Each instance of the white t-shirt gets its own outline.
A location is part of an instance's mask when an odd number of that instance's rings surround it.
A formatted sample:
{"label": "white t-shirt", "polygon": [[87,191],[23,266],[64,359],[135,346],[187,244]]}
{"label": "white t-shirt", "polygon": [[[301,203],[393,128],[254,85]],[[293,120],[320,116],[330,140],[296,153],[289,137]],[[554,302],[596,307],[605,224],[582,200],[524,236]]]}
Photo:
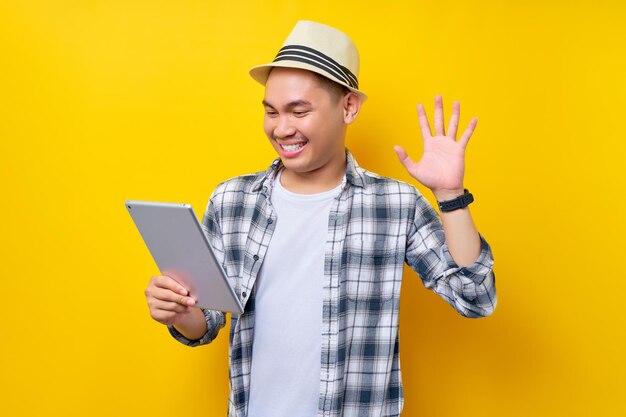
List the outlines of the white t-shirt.
{"label": "white t-shirt", "polygon": [[279,174],[272,191],[271,200],[277,216],[276,227],[256,283],[254,338],[251,371],[251,379],[248,417],[317,417],[320,387],[322,312],[322,295],[324,272],[324,262],[330,210],[333,199],[340,193],[341,185],[332,190],[318,194],[304,195],[291,192],[281,187]]}

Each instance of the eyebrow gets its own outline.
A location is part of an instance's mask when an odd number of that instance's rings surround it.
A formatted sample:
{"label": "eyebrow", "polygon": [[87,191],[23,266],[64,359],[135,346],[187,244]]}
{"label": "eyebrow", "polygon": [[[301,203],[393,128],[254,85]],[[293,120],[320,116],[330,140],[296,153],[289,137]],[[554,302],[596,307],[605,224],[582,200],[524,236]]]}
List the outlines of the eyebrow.
{"label": "eyebrow", "polygon": [[[311,102],[304,100],[295,100],[290,102],[289,102],[284,106],[286,110],[290,110],[294,108],[294,107],[303,106],[311,106]],[[264,101],[263,99],[262,104],[267,107],[275,108],[274,106],[269,103],[265,100]]]}

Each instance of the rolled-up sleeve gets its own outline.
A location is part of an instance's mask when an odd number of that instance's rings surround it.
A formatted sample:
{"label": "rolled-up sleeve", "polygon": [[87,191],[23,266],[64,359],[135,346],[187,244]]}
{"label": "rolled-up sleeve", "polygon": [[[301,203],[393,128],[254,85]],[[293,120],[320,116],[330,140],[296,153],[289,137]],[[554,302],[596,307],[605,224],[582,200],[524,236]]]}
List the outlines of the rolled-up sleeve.
{"label": "rolled-up sleeve", "polygon": [[409,229],[407,242],[406,261],[409,266],[418,273],[425,286],[439,295],[462,315],[469,318],[487,317],[494,312],[497,302],[495,283],[495,276],[493,270],[494,261],[491,249],[484,237],[480,234],[481,248],[481,253],[472,265],[460,267],[452,258],[445,240],[445,235],[438,215],[423,196],[418,195],[414,220]]}
{"label": "rolled-up sleeve", "polygon": [[173,325],[167,326],[170,333],[176,340],[190,347],[194,347],[207,344],[214,340],[222,327],[225,325],[225,316],[222,312],[205,309],[202,309],[207,323],[207,331],[200,339],[194,340],[187,338],[177,331]]}

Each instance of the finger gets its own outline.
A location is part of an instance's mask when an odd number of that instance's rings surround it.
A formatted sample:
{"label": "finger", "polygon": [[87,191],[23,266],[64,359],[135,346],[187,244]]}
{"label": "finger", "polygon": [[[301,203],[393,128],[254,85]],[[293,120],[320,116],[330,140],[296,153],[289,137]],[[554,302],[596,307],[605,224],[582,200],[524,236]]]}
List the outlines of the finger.
{"label": "finger", "polygon": [[469,124],[459,141],[459,143],[464,149],[466,148],[470,138],[474,131],[477,124],[477,118],[473,118],[469,123]]}
{"label": "finger", "polygon": [[162,276],[152,277],[152,283],[153,281],[156,287],[168,289],[179,294],[184,295],[188,295],[188,290],[184,288],[181,284],[169,276],[161,275]]}
{"label": "finger", "polygon": [[451,117],[449,123],[447,136],[455,140],[456,140],[460,115],[460,104],[458,101],[454,101],[452,111]]}
{"label": "finger", "polygon": [[185,306],[175,302],[164,301],[156,299],[149,303],[150,310],[159,310],[178,313],[183,313],[187,312],[190,307],[189,306]]}
{"label": "finger", "polygon": [[442,95],[435,95],[434,122],[435,136],[445,136],[444,127],[444,117],[443,110]]}
{"label": "finger", "polygon": [[431,137],[431,132],[429,123],[423,105],[420,103],[417,108],[418,116],[419,123],[423,139],[425,140]]}
{"label": "finger", "polygon": [[146,292],[149,303],[151,299],[169,302],[173,302],[185,306],[192,306],[196,304],[196,300],[191,297],[181,295],[174,292],[168,289],[159,288],[155,288]]}
{"label": "finger", "polygon": [[400,146],[394,146],[394,150],[396,153],[400,161],[404,166],[407,170],[413,165],[415,164],[413,160],[409,157],[406,151]]}

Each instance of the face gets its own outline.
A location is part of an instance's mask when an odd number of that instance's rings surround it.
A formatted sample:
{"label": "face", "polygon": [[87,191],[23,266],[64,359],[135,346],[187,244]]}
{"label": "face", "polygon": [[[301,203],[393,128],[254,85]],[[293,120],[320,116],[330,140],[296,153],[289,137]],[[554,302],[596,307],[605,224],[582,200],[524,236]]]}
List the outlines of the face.
{"label": "face", "polygon": [[276,67],[272,70],[266,83],[265,96],[263,103],[265,109],[264,130],[287,170],[302,174],[313,173],[329,169],[341,169],[345,163],[345,137],[347,125],[353,121],[355,117],[346,106],[350,100],[354,101],[356,96],[352,94],[337,98],[332,96],[309,71],[297,69]]}

